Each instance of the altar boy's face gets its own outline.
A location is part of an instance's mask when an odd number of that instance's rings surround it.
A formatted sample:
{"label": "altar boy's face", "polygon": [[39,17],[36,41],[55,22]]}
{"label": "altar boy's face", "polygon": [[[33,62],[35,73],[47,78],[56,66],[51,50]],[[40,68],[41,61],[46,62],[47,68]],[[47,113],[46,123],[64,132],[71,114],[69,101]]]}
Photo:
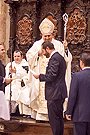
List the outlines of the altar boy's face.
{"label": "altar boy's face", "polygon": [[14,52],[14,56],[12,57],[14,57],[14,61],[17,63],[20,63],[22,61],[23,55],[21,56],[20,52],[16,52],[18,53]]}

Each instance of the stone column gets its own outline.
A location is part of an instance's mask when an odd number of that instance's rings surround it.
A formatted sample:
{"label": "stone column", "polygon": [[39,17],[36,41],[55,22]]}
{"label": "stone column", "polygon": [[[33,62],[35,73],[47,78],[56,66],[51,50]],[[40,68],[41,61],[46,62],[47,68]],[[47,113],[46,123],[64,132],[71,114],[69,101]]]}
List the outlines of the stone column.
{"label": "stone column", "polygon": [[[10,29],[9,31],[10,27],[10,24],[9,21],[10,23],[9,19],[10,21],[8,11],[9,9],[7,8],[9,8],[7,4],[4,3],[4,0],[0,0],[0,44],[1,42],[2,44],[3,42],[6,52],[9,47],[9,33]],[[5,53],[5,58],[6,59],[2,60],[5,66],[9,61],[9,60],[6,54]]]}

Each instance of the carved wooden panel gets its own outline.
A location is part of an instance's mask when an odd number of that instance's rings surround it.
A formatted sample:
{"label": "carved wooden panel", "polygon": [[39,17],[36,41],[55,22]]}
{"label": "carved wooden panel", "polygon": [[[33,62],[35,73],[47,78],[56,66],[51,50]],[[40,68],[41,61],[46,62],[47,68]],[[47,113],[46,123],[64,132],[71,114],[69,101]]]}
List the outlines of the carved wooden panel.
{"label": "carved wooden panel", "polygon": [[[90,7],[88,4],[88,0],[87,2],[79,0],[75,0],[70,3],[66,5],[66,10],[65,8],[67,15],[68,13],[69,19],[67,26],[67,40],[69,44],[68,46],[70,51],[71,52],[73,57],[72,64],[72,74],[77,71],[81,70],[80,67],[79,61],[81,53],[86,49],[90,47],[89,43],[87,42],[90,41],[89,39],[88,41],[90,33],[89,31],[88,33],[88,25],[89,23],[87,15],[88,15],[89,10],[88,10],[86,10],[86,6],[89,9]],[[89,34],[87,37],[87,33]]]}
{"label": "carved wooden panel", "polygon": [[32,36],[31,38],[32,32],[32,20],[31,20],[26,16],[24,17],[17,23],[17,28],[18,26],[17,30],[18,44],[24,45],[27,44],[31,44],[31,40]]}
{"label": "carved wooden panel", "polygon": [[17,46],[17,49],[19,49],[23,52],[24,56],[25,59],[26,53],[30,45],[32,45],[32,20],[27,16],[29,15],[25,15],[22,19],[17,22],[17,29],[16,34],[17,38],[16,39],[16,44],[17,42],[15,49]]}
{"label": "carved wooden panel", "polygon": [[73,12],[71,14],[67,23],[67,35],[66,40],[67,38],[68,43],[74,44],[83,43],[86,38],[85,31],[86,33],[86,20],[84,16],[83,17],[83,13],[82,10],[81,12],[79,8],[75,8]]}

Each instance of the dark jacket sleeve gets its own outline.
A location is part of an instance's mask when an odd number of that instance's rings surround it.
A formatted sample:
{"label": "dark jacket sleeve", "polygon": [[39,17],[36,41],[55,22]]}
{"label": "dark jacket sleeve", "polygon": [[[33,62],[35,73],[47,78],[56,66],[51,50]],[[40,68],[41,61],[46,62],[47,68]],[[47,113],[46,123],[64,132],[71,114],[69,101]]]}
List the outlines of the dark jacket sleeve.
{"label": "dark jacket sleeve", "polygon": [[70,91],[69,96],[67,108],[66,114],[71,115],[72,115],[75,105],[76,101],[77,101],[78,87],[79,86],[78,81],[79,83],[77,76],[77,74],[74,74],[71,81]]}
{"label": "dark jacket sleeve", "polygon": [[3,77],[1,75],[0,77],[0,85],[2,85],[3,81]]}

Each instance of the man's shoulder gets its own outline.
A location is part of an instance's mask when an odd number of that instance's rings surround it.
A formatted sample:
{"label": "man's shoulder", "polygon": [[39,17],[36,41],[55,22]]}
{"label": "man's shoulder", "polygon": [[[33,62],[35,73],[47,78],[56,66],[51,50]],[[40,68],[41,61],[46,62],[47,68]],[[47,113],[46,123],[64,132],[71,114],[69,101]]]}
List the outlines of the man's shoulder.
{"label": "man's shoulder", "polygon": [[61,60],[61,59],[65,61],[64,57],[57,51],[56,51],[53,56],[53,58],[55,58]]}
{"label": "man's shoulder", "polygon": [[64,58],[57,50],[55,54],[57,57],[60,57],[64,59]]}
{"label": "man's shoulder", "polygon": [[84,71],[85,70],[81,70],[81,71],[76,72],[71,76],[75,77],[79,77],[78,78],[83,75]]}

